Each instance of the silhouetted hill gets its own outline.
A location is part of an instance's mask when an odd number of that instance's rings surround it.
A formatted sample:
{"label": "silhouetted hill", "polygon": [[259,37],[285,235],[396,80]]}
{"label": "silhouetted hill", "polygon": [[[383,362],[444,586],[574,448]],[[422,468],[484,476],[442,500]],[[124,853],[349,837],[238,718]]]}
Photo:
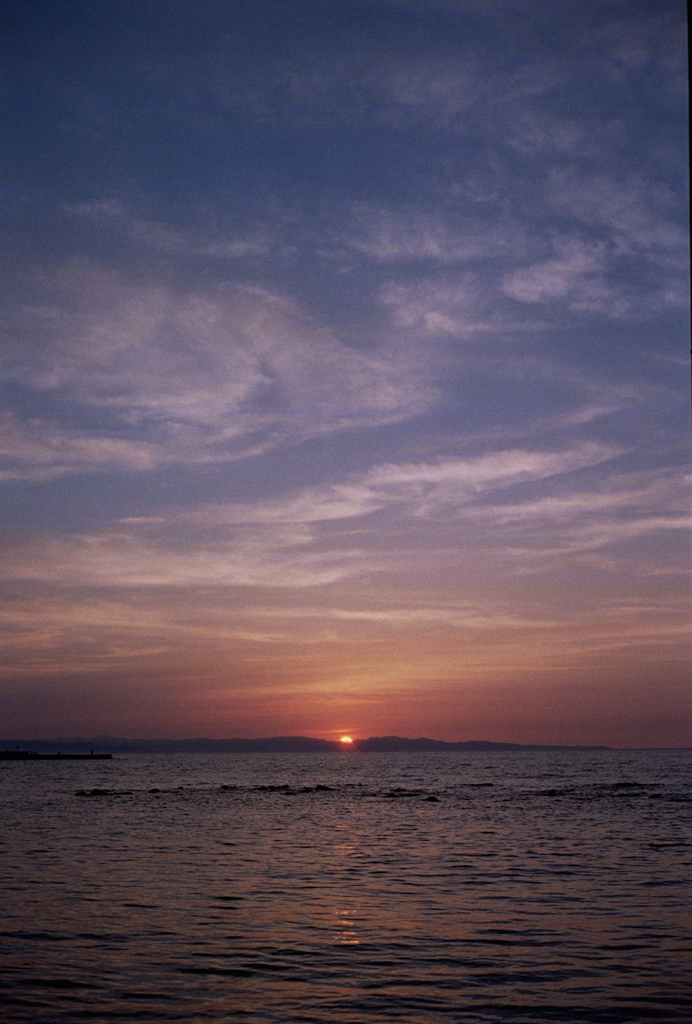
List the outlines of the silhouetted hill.
{"label": "silhouetted hill", "polygon": [[405,752],[428,751],[493,751],[571,749],[582,749],[586,750],[607,749],[607,747],[522,744],[495,742],[482,740],[451,742],[431,739],[423,737],[415,739],[404,738],[396,736],[376,737],[357,741],[358,750],[371,752],[380,751]]}
{"label": "silhouetted hill", "polygon": [[[91,739],[77,738],[73,739],[63,738],[48,740],[0,740],[0,750],[28,749],[40,752],[72,752],[153,753],[246,753],[261,752],[274,753],[331,752],[344,749],[340,742],[301,736],[286,736],[263,738],[240,738],[218,739],[201,738],[185,739],[131,739],[109,736],[98,736]],[[505,751],[568,749],[589,750],[603,750],[609,748],[601,746],[571,746],[499,743],[481,740],[449,742],[422,737],[413,739],[395,736],[386,736],[356,740],[349,749],[364,752]]]}

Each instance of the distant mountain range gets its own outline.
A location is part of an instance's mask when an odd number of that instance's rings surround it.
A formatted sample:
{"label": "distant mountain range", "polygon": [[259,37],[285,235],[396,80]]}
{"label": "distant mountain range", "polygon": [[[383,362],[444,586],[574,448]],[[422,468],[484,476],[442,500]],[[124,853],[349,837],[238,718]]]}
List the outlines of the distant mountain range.
{"label": "distant mountain range", "polygon": [[[31,750],[39,752],[48,752],[177,753],[248,753],[259,752],[276,753],[325,752],[344,751],[344,744],[335,741],[299,736],[289,736],[247,739],[241,738],[219,739],[198,738],[192,739],[128,739],[110,736],[98,736],[91,739],[72,739],[62,738],[47,740],[0,740],[0,750]],[[575,746],[502,743],[480,740],[449,742],[421,737],[414,739],[395,736],[355,739],[345,752],[359,751],[365,752],[505,751],[569,749],[574,750],[604,750],[609,748],[602,746]]]}

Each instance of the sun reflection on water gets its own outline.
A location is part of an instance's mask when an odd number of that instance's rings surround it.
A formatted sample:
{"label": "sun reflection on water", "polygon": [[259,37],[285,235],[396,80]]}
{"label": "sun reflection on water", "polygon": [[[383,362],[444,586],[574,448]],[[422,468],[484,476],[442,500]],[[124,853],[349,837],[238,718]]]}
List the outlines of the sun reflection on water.
{"label": "sun reflection on water", "polygon": [[360,942],[355,929],[355,911],[351,909],[341,908],[335,908],[334,912],[336,919],[336,923],[337,931],[334,936],[334,941],[341,945],[358,945]]}

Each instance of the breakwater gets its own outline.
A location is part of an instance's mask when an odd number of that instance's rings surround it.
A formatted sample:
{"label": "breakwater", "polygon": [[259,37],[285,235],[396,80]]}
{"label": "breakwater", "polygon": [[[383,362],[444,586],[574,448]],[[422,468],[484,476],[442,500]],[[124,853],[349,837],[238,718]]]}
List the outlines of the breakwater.
{"label": "breakwater", "polygon": [[0,761],[75,760],[97,760],[112,759],[112,753],[64,753],[60,752],[54,753],[40,753],[36,751],[0,751]]}

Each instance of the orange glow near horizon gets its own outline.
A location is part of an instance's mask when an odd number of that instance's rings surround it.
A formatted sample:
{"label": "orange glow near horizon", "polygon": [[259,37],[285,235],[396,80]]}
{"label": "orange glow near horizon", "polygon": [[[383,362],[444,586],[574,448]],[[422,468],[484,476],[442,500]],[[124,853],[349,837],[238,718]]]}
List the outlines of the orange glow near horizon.
{"label": "orange glow near horizon", "polygon": [[[678,1],[529,5],[535,29],[513,32],[511,58],[496,62],[516,3],[309,3],[310,32],[289,3],[202,3],[150,30],[127,4],[109,4],[107,17],[52,23],[49,51],[41,18],[17,19],[12,51],[17,85],[8,102],[18,156],[2,184],[16,251],[0,294],[0,317],[13,325],[0,352],[0,746],[56,740],[280,740],[287,749],[364,752],[388,737],[539,745],[692,748],[690,685],[689,373],[688,176],[686,60]],[[83,115],[93,102],[127,142],[114,144]],[[230,37],[234,50],[231,116],[216,70],[227,62]],[[79,179],[48,170],[65,165],[65,131],[81,157]],[[180,65],[186,70],[159,76],[144,105],[137,73]],[[267,12],[290,60],[277,66]],[[237,130],[251,159],[235,158]],[[41,223],[26,195],[43,197]]]}

